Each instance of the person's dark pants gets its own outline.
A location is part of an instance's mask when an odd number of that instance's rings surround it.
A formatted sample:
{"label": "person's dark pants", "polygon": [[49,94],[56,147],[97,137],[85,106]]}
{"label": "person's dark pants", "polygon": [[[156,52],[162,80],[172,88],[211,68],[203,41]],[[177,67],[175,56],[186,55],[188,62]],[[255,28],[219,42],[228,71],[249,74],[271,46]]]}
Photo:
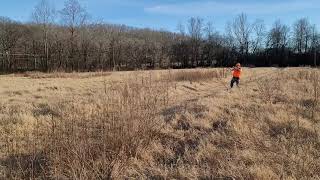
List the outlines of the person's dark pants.
{"label": "person's dark pants", "polygon": [[234,85],[235,82],[238,87],[240,81],[240,78],[236,77],[233,77],[231,81],[231,84],[230,85],[232,89]]}

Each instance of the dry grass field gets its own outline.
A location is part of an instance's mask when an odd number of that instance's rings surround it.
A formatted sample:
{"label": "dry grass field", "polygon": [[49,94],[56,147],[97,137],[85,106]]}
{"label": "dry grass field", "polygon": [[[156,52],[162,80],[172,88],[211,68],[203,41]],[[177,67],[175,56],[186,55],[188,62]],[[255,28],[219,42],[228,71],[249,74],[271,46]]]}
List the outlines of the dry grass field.
{"label": "dry grass field", "polygon": [[44,74],[40,73],[30,73],[0,76],[0,179],[186,179],[320,179],[320,70],[308,68],[289,68],[285,69],[267,68],[245,68],[240,87],[228,90],[230,73],[222,69],[169,70],[157,71],[67,74],[63,73]]}

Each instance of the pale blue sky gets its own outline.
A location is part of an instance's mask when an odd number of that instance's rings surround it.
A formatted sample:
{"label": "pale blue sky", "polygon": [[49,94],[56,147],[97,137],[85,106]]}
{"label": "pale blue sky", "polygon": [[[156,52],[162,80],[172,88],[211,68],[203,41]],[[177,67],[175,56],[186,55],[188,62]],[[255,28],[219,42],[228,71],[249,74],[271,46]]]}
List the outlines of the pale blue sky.
{"label": "pale blue sky", "polygon": [[[185,23],[187,19],[193,16],[197,16],[201,17],[207,21],[212,21],[217,30],[223,31],[226,22],[232,20],[238,13],[245,12],[248,16],[250,21],[257,19],[263,19],[268,27],[277,19],[281,19],[283,23],[290,25],[297,19],[301,17],[307,17],[312,24],[316,24],[319,28],[320,14],[320,0],[262,0],[258,1],[250,0],[80,0],[81,4],[87,9],[93,20],[119,24],[124,24],[136,27],[147,27],[155,29],[165,29],[171,31],[175,31],[178,23],[181,22]],[[31,13],[38,0],[1,0],[0,12],[0,16],[6,16],[19,21],[30,21],[31,17]],[[50,0],[54,3],[57,10],[63,7],[64,0]]]}

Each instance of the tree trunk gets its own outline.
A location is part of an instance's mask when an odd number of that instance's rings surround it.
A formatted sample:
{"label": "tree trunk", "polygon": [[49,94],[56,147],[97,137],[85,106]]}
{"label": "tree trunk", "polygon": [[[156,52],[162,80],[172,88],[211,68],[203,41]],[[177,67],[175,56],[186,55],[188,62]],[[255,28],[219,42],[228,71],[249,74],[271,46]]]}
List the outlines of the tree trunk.
{"label": "tree trunk", "polygon": [[314,50],[314,66],[317,67],[317,52],[315,47]]}

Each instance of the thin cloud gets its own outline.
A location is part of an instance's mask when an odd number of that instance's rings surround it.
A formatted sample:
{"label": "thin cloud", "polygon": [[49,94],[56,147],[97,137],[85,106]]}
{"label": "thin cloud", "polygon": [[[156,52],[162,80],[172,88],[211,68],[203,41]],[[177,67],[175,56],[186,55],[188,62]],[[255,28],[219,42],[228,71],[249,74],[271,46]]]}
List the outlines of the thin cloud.
{"label": "thin cloud", "polygon": [[163,14],[168,15],[194,15],[199,16],[203,15],[232,14],[237,14],[243,12],[248,13],[246,14],[263,15],[276,14],[297,12],[302,11],[319,9],[320,2],[317,0],[311,0],[307,1],[297,1],[273,2],[270,3],[266,2],[234,2],[232,3],[207,1],[205,2],[191,2],[187,3],[167,4],[163,4],[150,7],[146,7],[144,10],[149,13]]}

